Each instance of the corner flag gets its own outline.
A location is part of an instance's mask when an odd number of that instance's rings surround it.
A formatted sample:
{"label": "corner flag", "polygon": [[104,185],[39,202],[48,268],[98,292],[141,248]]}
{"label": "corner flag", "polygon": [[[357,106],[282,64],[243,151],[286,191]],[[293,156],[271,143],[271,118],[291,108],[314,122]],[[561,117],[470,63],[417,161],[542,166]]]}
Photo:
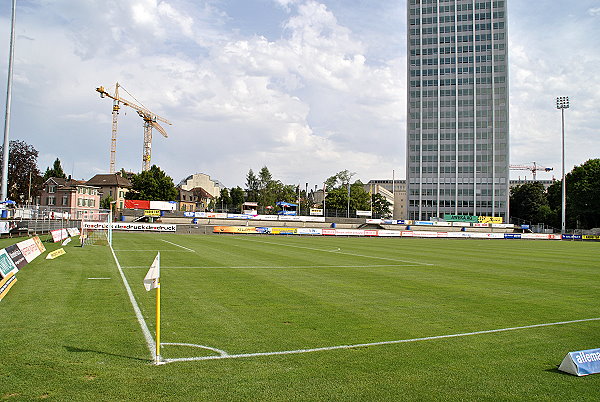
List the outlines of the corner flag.
{"label": "corner flag", "polygon": [[147,291],[160,287],[160,253],[158,253],[153,262],[143,281],[144,286]]}
{"label": "corner flag", "polygon": [[150,291],[152,289],[156,289],[156,341],[155,364],[160,364],[161,359],[160,352],[160,280],[160,252],[158,252],[152,264],[143,281],[144,286],[147,291]]}

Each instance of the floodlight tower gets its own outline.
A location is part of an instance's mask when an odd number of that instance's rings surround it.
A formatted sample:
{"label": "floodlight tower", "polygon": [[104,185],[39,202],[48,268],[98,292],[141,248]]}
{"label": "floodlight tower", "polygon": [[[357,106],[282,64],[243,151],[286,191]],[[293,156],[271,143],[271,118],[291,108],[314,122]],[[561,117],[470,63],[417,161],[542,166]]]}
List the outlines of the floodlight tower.
{"label": "floodlight tower", "polygon": [[565,171],[565,131],[564,114],[564,110],[569,108],[569,97],[556,97],[556,108],[561,110],[562,135],[561,140],[562,138],[562,216],[561,221],[562,219],[561,233],[565,233],[566,229],[566,194]]}

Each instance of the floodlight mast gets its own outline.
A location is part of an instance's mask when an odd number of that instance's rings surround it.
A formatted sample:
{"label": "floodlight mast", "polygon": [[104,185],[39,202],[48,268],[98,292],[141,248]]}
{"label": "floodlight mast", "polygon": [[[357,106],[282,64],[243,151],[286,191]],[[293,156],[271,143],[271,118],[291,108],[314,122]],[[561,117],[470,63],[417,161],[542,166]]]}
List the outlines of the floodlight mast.
{"label": "floodlight mast", "polygon": [[561,114],[562,134],[561,138],[562,142],[562,200],[561,233],[566,233],[566,194],[565,171],[565,129],[564,110],[569,108],[569,97],[565,96],[566,97],[556,97],[556,108],[561,110]]}

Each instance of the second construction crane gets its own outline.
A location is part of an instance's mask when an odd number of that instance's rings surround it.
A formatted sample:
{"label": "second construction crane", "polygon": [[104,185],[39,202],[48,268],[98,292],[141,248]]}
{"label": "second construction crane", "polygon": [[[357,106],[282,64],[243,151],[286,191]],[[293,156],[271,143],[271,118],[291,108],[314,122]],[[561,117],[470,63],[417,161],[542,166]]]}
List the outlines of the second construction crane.
{"label": "second construction crane", "polygon": [[173,124],[166,119],[155,114],[145,107],[137,104],[120,96],[119,93],[119,88],[123,88],[117,81],[113,95],[107,91],[101,86],[96,89],[102,98],[107,97],[113,99],[112,124],[112,131],[110,161],[109,173],[115,173],[116,157],[117,118],[121,104],[133,108],[144,121],[144,140],[142,158],[142,171],[148,171],[150,168],[152,141],[152,128],[154,128],[162,134],[165,138],[169,137],[163,127],[158,124],[159,121],[170,125]]}
{"label": "second construction crane", "polygon": [[539,171],[549,172],[553,170],[553,168],[540,166],[535,162],[532,162],[532,165],[510,165],[510,169],[513,170],[528,170],[532,172],[534,182],[536,179],[536,172]]}

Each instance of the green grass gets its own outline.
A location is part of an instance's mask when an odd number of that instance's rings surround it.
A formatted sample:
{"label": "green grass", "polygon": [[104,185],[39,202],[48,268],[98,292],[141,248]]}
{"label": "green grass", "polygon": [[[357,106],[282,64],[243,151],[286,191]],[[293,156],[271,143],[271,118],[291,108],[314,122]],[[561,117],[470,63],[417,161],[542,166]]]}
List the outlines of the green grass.
{"label": "green grass", "polygon": [[[158,250],[162,255],[162,341],[206,345],[234,354],[270,352],[408,339],[600,317],[599,243],[504,240],[399,239],[250,236],[201,236],[115,233],[114,249],[150,329],[154,331],[154,292],[145,292],[141,282]],[[55,260],[38,259],[18,273],[18,281],[0,305],[0,398],[11,400],[51,399],[58,400],[419,400],[596,400],[600,376],[576,377],[560,373],[555,369],[568,351],[600,347],[600,320],[444,339],[297,354],[171,363],[155,367],[113,258],[108,247],[78,247],[66,245],[67,254]],[[216,353],[192,347],[163,346],[164,358],[209,356]],[[90,281],[89,277],[107,277],[112,279]],[[51,251],[59,247],[46,243]]]}

